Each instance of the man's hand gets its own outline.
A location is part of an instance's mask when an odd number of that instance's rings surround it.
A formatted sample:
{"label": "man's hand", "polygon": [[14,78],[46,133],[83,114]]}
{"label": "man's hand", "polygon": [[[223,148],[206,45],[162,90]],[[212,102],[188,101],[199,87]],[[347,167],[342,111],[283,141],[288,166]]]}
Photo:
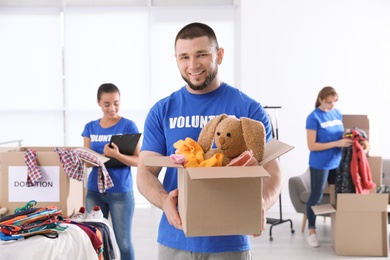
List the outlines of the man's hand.
{"label": "man's hand", "polygon": [[178,189],[175,189],[170,192],[163,203],[163,208],[162,208],[166,216],[169,223],[173,226],[178,229],[183,229],[181,219],[179,215],[177,207],[178,203]]}

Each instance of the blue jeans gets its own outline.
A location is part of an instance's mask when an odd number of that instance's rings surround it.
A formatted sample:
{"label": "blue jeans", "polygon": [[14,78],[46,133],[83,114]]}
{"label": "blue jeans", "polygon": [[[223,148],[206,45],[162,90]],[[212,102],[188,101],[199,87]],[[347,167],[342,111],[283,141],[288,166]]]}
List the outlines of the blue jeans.
{"label": "blue jeans", "polygon": [[86,200],[86,206],[87,212],[90,212],[94,206],[98,205],[101,209],[104,217],[108,219],[108,215],[110,214],[114,232],[115,236],[120,252],[121,256],[121,260],[135,260],[134,249],[131,237],[132,231],[132,223],[134,212],[135,205],[134,194],[133,192],[121,193],[102,193],[90,191],[87,191]]}
{"label": "blue jeans", "polygon": [[313,211],[311,207],[320,203],[322,199],[325,186],[327,181],[330,184],[334,184],[335,182],[336,173],[337,169],[327,170],[323,170],[317,169],[310,167],[311,187],[311,192],[307,204],[307,211],[308,227],[309,229],[313,228],[315,229],[316,216]]}

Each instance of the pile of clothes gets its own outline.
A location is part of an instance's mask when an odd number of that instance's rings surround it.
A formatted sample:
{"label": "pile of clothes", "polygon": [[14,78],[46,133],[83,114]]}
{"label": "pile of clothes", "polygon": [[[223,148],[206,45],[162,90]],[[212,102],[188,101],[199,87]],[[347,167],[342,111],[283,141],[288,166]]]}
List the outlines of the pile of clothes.
{"label": "pile of clothes", "polygon": [[23,238],[27,238],[31,236],[38,235],[43,235],[50,238],[57,238],[59,233],[65,231],[67,227],[61,225],[62,217],[62,211],[58,209],[54,206],[50,207],[44,207],[38,208],[28,207],[24,210],[20,211],[15,211],[15,213],[6,216],[0,219],[0,240],[6,241],[13,240],[18,240]]}
{"label": "pile of clothes", "polygon": [[80,210],[71,217],[64,216],[61,210],[55,206],[41,207],[33,207],[37,204],[34,200],[26,204],[26,206],[16,209],[13,214],[7,215],[0,219],[0,242],[15,242],[23,240],[33,236],[44,236],[51,239],[60,239],[62,233],[72,229],[74,226],[81,229],[88,237],[99,260],[108,259],[118,259],[119,252],[113,231],[109,224],[108,220],[103,217],[103,214],[99,206],[95,206],[88,214],[83,206]]}
{"label": "pile of clothes", "polygon": [[336,194],[339,193],[347,193],[368,194],[370,190],[376,186],[372,179],[372,177],[368,161],[367,154],[369,148],[369,144],[367,136],[365,132],[357,127],[346,131],[343,138],[348,138],[352,140],[352,145],[349,147],[344,147],[342,151],[342,158],[336,174],[335,187]]}

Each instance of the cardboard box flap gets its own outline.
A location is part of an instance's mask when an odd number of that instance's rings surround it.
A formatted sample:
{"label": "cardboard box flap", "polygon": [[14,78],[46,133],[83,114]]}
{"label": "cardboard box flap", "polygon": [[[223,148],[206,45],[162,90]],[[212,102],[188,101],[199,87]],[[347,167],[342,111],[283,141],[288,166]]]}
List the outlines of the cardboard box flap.
{"label": "cardboard box flap", "polygon": [[144,160],[145,165],[148,166],[157,166],[161,167],[178,168],[183,168],[183,165],[174,163],[172,159],[168,156],[152,156],[150,157],[146,157]]}
{"label": "cardboard box flap", "polygon": [[[337,194],[337,211],[340,212],[350,211],[359,212],[390,212],[390,205],[388,205],[388,194],[349,194],[346,193],[342,194]],[[317,215],[322,215],[336,212],[336,209],[330,204],[325,204],[321,205],[312,206],[313,211]]]}
{"label": "cardboard box flap", "polygon": [[337,211],[341,212],[344,211],[368,212],[374,212],[372,211],[381,212],[387,212],[388,204],[388,194],[337,194]]}
{"label": "cardboard box flap", "polygon": [[[80,147],[74,150],[76,150],[85,151],[90,153],[96,156],[99,161],[103,163],[104,163],[110,160],[110,158],[96,152],[88,148],[84,147]],[[84,161],[87,163],[91,164],[95,166],[99,166],[99,165],[86,159],[82,158],[80,159]]]}
{"label": "cardboard box flap", "polygon": [[279,157],[284,154],[293,149],[294,147],[285,143],[282,142],[276,139],[272,139],[272,140],[268,142],[265,146],[264,156],[262,162],[261,160],[260,165],[263,165],[272,160]]}
{"label": "cardboard box flap", "polygon": [[7,152],[12,150],[16,150],[19,148],[17,147],[0,147],[0,153],[3,152]]}
{"label": "cardboard box flap", "polygon": [[372,193],[376,193],[376,187],[377,187],[381,187],[383,182],[382,180],[383,178],[383,163],[382,156],[376,156],[371,155],[367,156],[368,161],[372,177],[372,180],[375,182],[376,186],[375,188],[371,189]]}
{"label": "cardboard box flap", "polygon": [[366,133],[369,139],[369,119],[367,115],[355,115],[349,114],[351,115],[343,115],[343,120],[344,128],[346,129],[350,129],[354,127],[356,127],[366,132]]}
{"label": "cardboard box flap", "polygon": [[[54,152],[54,148],[56,147],[20,147],[10,150],[6,151],[9,152],[25,152],[29,149],[32,149],[37,151],[39,158],[39,154],[45,152]],[[79,148],[73,147],[65,147],[75,150],[80,150],[88,152],[94,155],[103,163],[104,163],[111,159],[90,149],[85,147],[77,147]],[[82,160],[95,166],[99,166],[95,163],[93,163],[88,160],[84,159],[82,159]],[[63,147],[57,147],[60,148],[65,148]]]}
{"label": "cardboard box flap", "polygon": [[331,213],[335,213],[336,211],[336,209],[330,204],[324,204],[320,205],[312,206],[313,211],[315,214],[316,215],[323,215]]}
{"label": "cardboard box flap", "polygon": [[267,171],[261,166],[248,166],[244,167],[208,167],[206,172],[204,167],[194,168],[186,168],[191,179],[195,180],[196,179],[210,179],[233,178],[243,178],[264,177],[268,177],[269,175]]}
{"label": "cardboard box flap", "polygon": [[31,147],[20,147],[14,150],[9,151],[12,152],[25,152],[30,149],[36,150],[38,153],[41,152],[52,152],[54,151],[54,147],[44,147],[35,146]]}

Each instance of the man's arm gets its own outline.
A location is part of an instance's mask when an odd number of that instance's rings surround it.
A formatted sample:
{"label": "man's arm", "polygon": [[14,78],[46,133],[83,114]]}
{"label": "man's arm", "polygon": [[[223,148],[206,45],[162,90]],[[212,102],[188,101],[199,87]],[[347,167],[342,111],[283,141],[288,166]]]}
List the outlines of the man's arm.
{"label": "man's arm", "polygon": [[168,193],[164,188],[158,177],[162,167],[145,166],[144,159],[147,157],[161,155],[155,152],[145,151],[140,152],[138,167],[137,170],[137,185],[140,192],[148,201],[157,207],[163,210],[170,224],[179,229],[182,229],[182,225],[180,217],[178,213],[177,207],[178,201],[178,189],[174,190]]}
{"label": "man's arm", "polygon": [[282,177],[280,168],[279,159],[277,158],[269,162],[264,165],[264,169],[270,174],[270,177],[268,177],[264,178],[263,191],[263,195],[265,206],[265,211],[269,210],[275,203],[278,199],[282,186]]}

